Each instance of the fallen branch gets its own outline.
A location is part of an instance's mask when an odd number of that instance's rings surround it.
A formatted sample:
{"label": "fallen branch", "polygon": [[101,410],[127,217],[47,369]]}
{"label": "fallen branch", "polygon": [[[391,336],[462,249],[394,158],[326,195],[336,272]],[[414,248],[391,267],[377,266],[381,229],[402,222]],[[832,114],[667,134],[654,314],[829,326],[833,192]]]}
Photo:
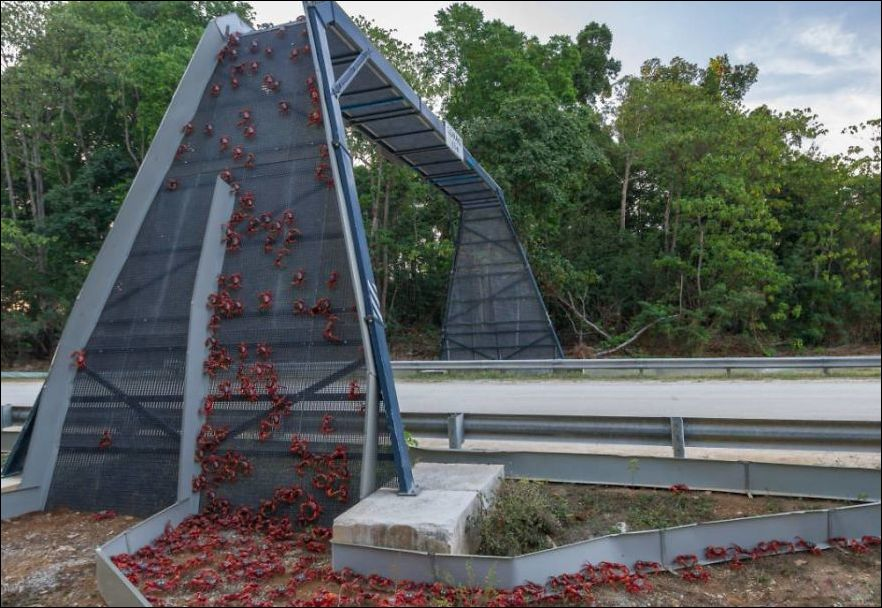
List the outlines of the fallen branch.
{"label": "fallen branch", "polygon": [[644,326],[632,335],[629,339],[613,348],[596,353],[596,357],[600,358],[618,351],[626,347],[637,339],[646,331],[655,325],[662,321],[676,318],[681,315],[676,314],[658,318]]}
{"label": "fallen branch", "polygon": [[585,314],[579,311],[575,303],[571,294],[567,293],[566,298],[556,293],[557,300],[562,304],[583,323],[593,329],[607,340],[611,340],[613,337],[599,326],[588,319]]}

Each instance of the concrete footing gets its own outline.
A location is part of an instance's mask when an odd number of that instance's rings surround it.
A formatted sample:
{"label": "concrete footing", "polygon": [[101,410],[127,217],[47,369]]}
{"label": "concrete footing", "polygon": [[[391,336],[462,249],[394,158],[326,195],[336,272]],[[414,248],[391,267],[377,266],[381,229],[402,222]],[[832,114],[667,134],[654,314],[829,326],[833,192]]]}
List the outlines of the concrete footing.
{"label": "concrete footing", "polygon": [[333,538],[335,543],[413,550],[441,554],[467,554],[477,550],[478,538],[477,531],[471,524],[473,517],[490,502],[504,475],[504,465],[420,463],[413,467],[414,479],[420,491],[417,496],[401,496],[393,489],[381,489],[375,492],[335,519],[333,526]]}

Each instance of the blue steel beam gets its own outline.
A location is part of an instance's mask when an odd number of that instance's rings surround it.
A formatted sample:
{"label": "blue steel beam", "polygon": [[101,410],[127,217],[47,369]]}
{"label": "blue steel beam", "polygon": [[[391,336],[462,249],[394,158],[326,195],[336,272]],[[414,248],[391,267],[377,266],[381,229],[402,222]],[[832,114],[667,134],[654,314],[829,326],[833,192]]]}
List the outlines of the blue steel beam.
{"label": "blue steel beam", "polygon": [[[362,304],[378,387],[383,400],[386,421],[390,435],[400,494],[411,495],[417,493],[409,458],[391,366],[388,346],[369,254],[368,245],[356,189],[353,168],[346,146],[346,135],[338,96],[332,92],[335,79],[327,38],[326,25],[315,4],[306,2],[304,7],[307,15],[308,29],[317,67],[317,75],[321,91],[335,179],[346,210],[355,261]],[[362,476],[372,474],[375,459],[365,457],[362,463]],[[364,436],[365,447],[376,445],[376,437]],[[368,402],[368,407],[377,406]]]}

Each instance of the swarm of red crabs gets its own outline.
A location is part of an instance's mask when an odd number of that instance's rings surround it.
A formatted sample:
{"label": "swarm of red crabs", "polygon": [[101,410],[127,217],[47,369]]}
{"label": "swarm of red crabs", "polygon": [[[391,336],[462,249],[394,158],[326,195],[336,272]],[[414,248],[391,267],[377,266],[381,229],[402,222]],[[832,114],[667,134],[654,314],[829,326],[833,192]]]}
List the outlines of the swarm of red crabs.
{"label": "swarm of red crabs", "polygon": [[[262,509],[235,508],[221,500],[215,500],[203,515],[191,516],[175,528],[169,527],[154,543],[134,553],[112,556],[112,561],[129,580],[140,588],[152,605],[228,606],[431,606],[444,605],[463,606],[594,605],[594,592],[603,587],[619,588],[634,595],[653,591],[653,578],[669,570],[655,561],[638,561],[631,565],[613,562],[587,563],[577,572],[551,577],[543,584],[529,583],[508,590],[388,579],[377,575],[364,576],[347,569],[333,571],[327,557],[331,529],[316,526],[294,531],[289,519],[260,513]],[[817,556],[821,549],[797,537],[794,541],[769,540],[749,549],[733,545],[729,547],[709,547],[704,551],[708,559],[717,560],[731,555],[733,569],[762,556],[786,554],[806,550]],[[674,561],[683,580],[702,584],[710,579],[710,570],[700,565],[696,555],[679,555]],[[880,538],[867,536],[860,539],[831,539],[827,542],[861,554],[880,544]]]}

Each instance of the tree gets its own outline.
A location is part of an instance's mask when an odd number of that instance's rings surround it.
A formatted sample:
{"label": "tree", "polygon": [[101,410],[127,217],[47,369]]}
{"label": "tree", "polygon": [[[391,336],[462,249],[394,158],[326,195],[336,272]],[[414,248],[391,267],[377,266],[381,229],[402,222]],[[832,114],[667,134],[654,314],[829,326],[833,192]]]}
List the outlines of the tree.
{"label": "tree", "polygon": [[580,100],[586,103],[593,103],[596,97],[600,95],[608,96],[611,92],[611,82],[617,75],[621,68],[621,62],[609,56],[612,44],[612,33],[606,25],[592,21],[581,30],[577,36],[577,44],[580,60],[579,68],[574,75],[574,83]]}
{"label": "tree", "polygon": [[248,4],[236,2],[81,2],[68,3],[4,2],[3,25],[2,121],[0,128],[4,186],[0,200],[3,220],[2,279],[2,357],[50,355],[71,303],[141,160],[209,18],[234,11],[249,19],[253,11]]}

